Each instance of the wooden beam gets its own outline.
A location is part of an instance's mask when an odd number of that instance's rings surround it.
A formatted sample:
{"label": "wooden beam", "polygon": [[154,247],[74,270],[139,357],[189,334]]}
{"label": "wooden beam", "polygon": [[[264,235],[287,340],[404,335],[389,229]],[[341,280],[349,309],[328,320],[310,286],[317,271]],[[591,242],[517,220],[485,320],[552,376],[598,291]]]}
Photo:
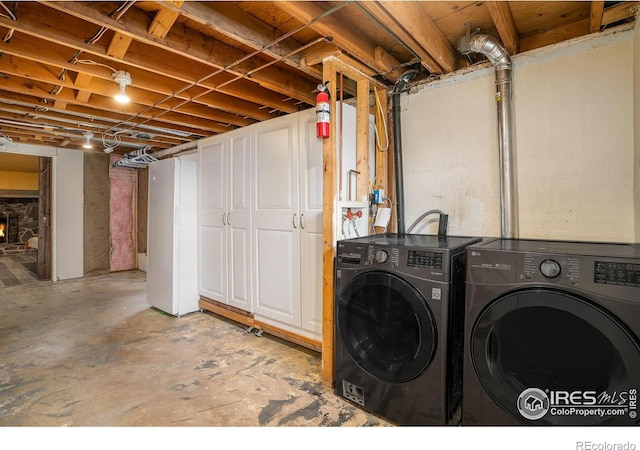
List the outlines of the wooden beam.
{"label": "wooden beam", "polygon": [[[112,83],[112,76],[111,71],[98,65],[68,62],[69,56],[65,53],[65,49],[50,42],[38,40],[17,34],[10,44],[0,40],[0,50],[3,54],[12,55],[61,68],[78,72],[75,84],[77,89],[84,90],[89,86],[93,76]],[[256,120],[267,120],[273,116],[259,104],[218,92],[211,93],[193,100],[193,89],[174,94],[175,98],[183,100],[191,100],[196,103],[218,110],[240,114]],[[159,77],[154,74],[133,69],[129,69],[137,87],[167,96],[183,88],[184,82],[168,80],[164,77]],[[246,91],[248,97],[271,92],[258,87],[258,92]],[[90,60],[108,65],[109,61],[97,56],[91,56]],[[78,101],[88,102],[88,92],[77,96]],[[282,105],[282,96],[272,102]],[[256,87],[255,83],[247,82],[251,88]],[[298,109],[293,107],[286,112],[293,112]],[[114,90],[118,86],[113,82]],[[199,93],[204,90],[197,87]],[[154,102],[163,97],[157,97]],[[176,73],[170,70],[169,74]],[[273,103],[269,100],[267,104]]]}
{"label": "wooden beam", "polygon": [[519,53],[520,41],[519,35],[511,9],[507,1],[487,1],[485,4],[489,11],[493,21],[496,26],[500,39],[510,55]]}
{"label": "wooden beam", "polygon": [[361,7],[365,8],[380,21],[391,28],[393,32],[410,45],[413,51],[420,56],[423,66],[433,73],[451,72],[457,69],[459,56],[449,41],[435,24],[421,5],[417,2],[408,2],[396,1],[390,2],[377,1],[373,2],[362,2]]}
{"label": "wooden beam", "polygon": [[[156,14],[152,22],[149,26],[148,31],[149,35],[161,39],[165,38],[180,15],[179,11],[163,7],[161,7]],[[167,3],[169,3],[178,8],[182,7],[183,1],[172,1]]]}
{"label": "wooden beam", "polygon": [[607,26],[613,23],[630,18],[630,17],[634,17],[638,8],[638,1],[627,1],[605,9],[603,13],[602,22],[602,26]]}
{"label": "wooden beam", "polygon": [[133,40],[132,36],[127,36],[121,33],[116,32],[111,40],[106,52],[106,54],[110,57],[118,59],[123,59]]}
{"label": "wooden beam", "polygon": [[[347,26],[344,22],[332,15],[328,15],[308,27],[322,36],[331,38],[334,43],[373,69],[379,74],[391,80],[396,80],[402,73],[394,68],[400,65],[399,60],[389,65],[387,60],[385,66],[375,59],[375,51],[376,45],[371,41]],[[317,3],[323,2],[308,2],[289,1],[285,2],[275,2],[274,5],[298,20],[309,23],[326,12]]]}
{"label": "wooden beam", "polygon": [[78,89],[76,96],[77,101],[82,103],[86,103],[90,100],[91,92],[85,88],[88,88],[92,80],[92,76],[88,74],[82,72],[78,72],[76,77],[75,84]]}
{"label": "wooden beam", "polygon": [[[97,45],[85,44],[82,38],[69,29],[55,27],[55,21],[63,20],[63,15],[55,11],[48,15],[32,11],[31,3],[25,3],[21,9],[21,22],[10,22],[17,32],[9,43],[0,39],[0,52],[16,55],[75,71],[79,70],[97,76],[111,78],[111,74],[102,67],[85,65],[80,69],[68,60],[75,53],[75,49],[81,49],[85,59],[90,59],[113,66],[120,62],[126,63],[137,85],[162,93],[171,94],[183,88],[188,83],[200,88],[213,89],[223,101],[222,105],[229,103],[229,107],[223,110],[243,111],[234,102],[246,103],[243,113],[247,116],[262,120],[269,118],[269,112],[260,109],[261,105],[288,113],[295,112],[299,110],[293,97],[275,92],[252,81],[242,79],[220,87],[221,83],[234,79],[234,74],[222,73],[212,79],[203,79],[211,70],[207,65],[194,63],[192,59],[183,57],[168,51],[157,48],[151,52],[148,46],[134,41],[129,49],[124,60],[110,60],[104,49]],[[315,97],[311,95],[315,85],[309,84],[309,105],[313,104]],[[218,105],[213,104],[209,106],[219,109]],[[0,24],[6,19],[0,16]],[[253,113],[248,112],[253,107]],[[137,68],[146,72],[135,70]]]}
{"label": "wooden beam", "polygon": [[338,56],[343,52],[334,44],[329,42],[325,42],[317,45],[311,48],[305,50],[301,52],[301,63],[307,65],[314,65],[322,63],[324,59],[330,56]]}
{"label": "wooden beam", "polygon": [[54,107],[57,109],[65,109],[67,106],[67,102],[59,99],[56,99],[54,102]]}
{"label": "wooden beam", "polygon": [[[119,111],[99,110],[100,119],[96,117],[96,109],[77,103],[68,103],[65,110],[57,110],[52,102],[51,106],[46,106],[47,114],[60,114],[61,119],[65,121],[94,123],[108,127],[121,123],[127,127],[135,126],[141,119],[132,120],[126,113]],[[170,125],[161,118],[154,120],[149,120],[145,117],[147,125],[158,128],[158,139],[170,138],[178,140],[182,143],[188,142],[194,139],[211,135],[200,127],[174,123]],[[3,91],[0,85],[0,96],[4,99],[11,101],[11,105],[4,105],[2,110],[11,111],[20,108],[20,114],[28,114],[43,107],[43,102],[41,97],[26,93]],[[169,131],[183,132],[186,136],[178,136]]]}
{"label": "wooden beam", "polygon": [[351,61],[343,56],[339,58],[334,56],[330,56],[322,63],[325,65],[330,63],[336,71],[342,73],[349,78],[357,82],[362,79],[367,79],[372,85],[386,89],[386,86],[376,78],[371,77],[357,68],[358,64],[356,61],[351,65]]}
{"label": "wooden beam", "polygon": [[[78,86],[69,80],[60,80],[41,65],[32,61],[19,59],[13,56],[6,58],[0,58],[0,71],[6,73],[26,78],[73,89]],[[256,122],[231,113],[192,102],[179,107],[176,112],[214,121],[240,126],[249,125]],[[136,104],[157,108],[159,110],[169,111],[177,105],[184,103],[186,99],[173,99],[169,101],[162,101],[166,96],[138,89],[130,85],[127,91],[133,100],[131,105]],[[117,91],[117,86],[113,81],[90,77],[89,84],[84,90],[89,91],[95,94],[111,98]],[[82,77],[81,83],[87,81],[87,77]],[[121,107],[114,102],[113,107]]]}
{"label": "wooden beam", "polygon": [[[106,2],[90,2],[46,1],[40,2],[58,12],[71,15],[78,18],[132,37],[136,40],[150,46],[166,50],[199,63],[207,65],[215,69],[221,69],[243,79],[250,72],[265,61],[257,57],[250,62],[243,61],[246,55],[243,51],[188,28],[173,30],[164,40],[148,35],[147,30],[150,21],[145,14],[132,8],[119,21],[110,17],[111,5]],[[316,84],[281,68],[272,65],[252,73],[247,79],[284,95],[313,104],[315,100],[313,93]],[[0,17],[0,25],[8,20]],[[78,47],[78,42],[74,41],[73,45]]]}
{"label": "wooden beam", "polygon": [[604,8],[604,0],[592,0],[590,6],[590,22],[589,29],[590,33],[599,32],[602,25],[602,20]]}
{"label": "wooden beam", "polygon": [[520,51],[522,52],[546,46],[588,34],[589,24],[589,19],[585,19],[565,26],[563,26],[533,35],[528,36],[521,39]]}
{"label": "wooden beam", "polygon": [[[304,64],[302,53],[298,51],[302,44],[291,37],[280,40],[284,32],[258,19],[231,2],[185,2],[179,10],[181,15],[197,23],[214,29],[218,32],[255,50],[260,50],[265,54],[276,59],[286,56],[284,63],[301,70],[319,80],[322,76],[322,71]],[[167,8],[176,8],[169,2],[157,2]],[[324,44],[319,43],[311,47],[312,49]]]}

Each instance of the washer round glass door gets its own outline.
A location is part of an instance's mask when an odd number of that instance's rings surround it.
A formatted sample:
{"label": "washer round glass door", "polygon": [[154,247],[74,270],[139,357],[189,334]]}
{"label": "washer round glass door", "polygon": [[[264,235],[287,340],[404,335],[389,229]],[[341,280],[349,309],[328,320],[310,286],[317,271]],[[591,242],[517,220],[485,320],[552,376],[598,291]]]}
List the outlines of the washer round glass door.
{"label": "washer round glass door", "polygon": [[472,331],[470,343],[474,368],[485,389],[497,404],[522,423],[546,425],[593,425],[604,424],[621,425],[638,423],[631,401],[640,387],[640,348],[637,341],[615,317],[587,300],[567,292],[544,289],[530,289],[510,293],[499,298],[488,306],[479,316]]}
{"label": "washer round glass door", "polygon": [[404,382],[414,378],[423,372],[431,362],[436,349],[436,328],[434,319],[425,299],[416,288],[403,279],[391,273],[379,271],[371,271],[355,276],[344,290],[339,298],[337,318],[340,335],[347,350],[356,363],[364,370],[380,379],[391,382]]}

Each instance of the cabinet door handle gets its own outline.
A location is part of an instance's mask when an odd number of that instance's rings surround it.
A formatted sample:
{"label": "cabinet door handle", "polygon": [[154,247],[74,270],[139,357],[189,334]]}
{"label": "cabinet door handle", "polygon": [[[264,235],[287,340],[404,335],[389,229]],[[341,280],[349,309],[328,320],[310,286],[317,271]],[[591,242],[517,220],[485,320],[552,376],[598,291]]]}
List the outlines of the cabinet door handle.
{"label": "cabinet door handle", "polygon": [[294,230],[295,229],[297,229],[296,222],[296,218],[297,214],[294,213],[292,222]]}
{"label": "cabinet door handle", "polygon": [[232,225],[230,223],[230,213],[227,213],[226,221],[228,226]]}
{"label": "cabinet door handle", "polygon": [[226,225],[226,223],[225,219],[226,213],[223,213],[222,216],[222,221],[223,225]]}
{"label": "cabinet door handle", "polygon": [[301,229],[305,229],[304,220],[304,214],[301,214],[300,217],[300,225]]}

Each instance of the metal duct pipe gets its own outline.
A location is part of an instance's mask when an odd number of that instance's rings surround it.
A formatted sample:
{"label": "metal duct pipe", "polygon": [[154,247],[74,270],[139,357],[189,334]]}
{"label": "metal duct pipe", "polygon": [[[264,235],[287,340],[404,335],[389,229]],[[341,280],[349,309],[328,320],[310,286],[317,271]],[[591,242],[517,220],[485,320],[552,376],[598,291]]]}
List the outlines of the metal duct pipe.
{"label": "metal duct pipe", "polygon": [[405,234],[404,209],[404,194],[403,179],[402,156],[400,105],[400,95],[402,90],[408,82],[416,78],[419,74],[419,69],[409,69],[396,81],[392,95],[393,111],[392,109],[393,123],[394,155],[395,174],[397,230],[397,234]]}
{"label": "metal duct pipe", "polygon": [[484,54],[491,62],[495,68],[496,97],[498,116],[500,180],[501,226],[501,238],[518,238],[518,217],[515,157],[512,145],[512,122],[511,111],[512,95],[511,86],[512,76],[510,56],[504,47],[494,38],[490,36],[478,34],[470,36],[468,34],[459,40],[458,50],[463,54],[474,52]]}

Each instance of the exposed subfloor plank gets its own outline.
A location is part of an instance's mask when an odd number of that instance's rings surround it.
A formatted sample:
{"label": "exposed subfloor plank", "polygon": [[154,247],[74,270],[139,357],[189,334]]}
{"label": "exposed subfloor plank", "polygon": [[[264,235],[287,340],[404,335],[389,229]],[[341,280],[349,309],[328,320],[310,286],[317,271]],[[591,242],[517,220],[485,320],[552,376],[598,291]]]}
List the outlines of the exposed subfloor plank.
{"label": "exposed subfloor plank", "polygon": [[322,384],[320,377],[320,358],[317,353],[266,335],[256,337],[237,324],[210,313],[197,312],[177,318],[151,308],[146,301],[146,278],[144,272],[132,271],[66,281],[0,288],[0,426],[176,426],[244,426],[261,427],[284,426],[388,426],[386,422],[347,403]]}

